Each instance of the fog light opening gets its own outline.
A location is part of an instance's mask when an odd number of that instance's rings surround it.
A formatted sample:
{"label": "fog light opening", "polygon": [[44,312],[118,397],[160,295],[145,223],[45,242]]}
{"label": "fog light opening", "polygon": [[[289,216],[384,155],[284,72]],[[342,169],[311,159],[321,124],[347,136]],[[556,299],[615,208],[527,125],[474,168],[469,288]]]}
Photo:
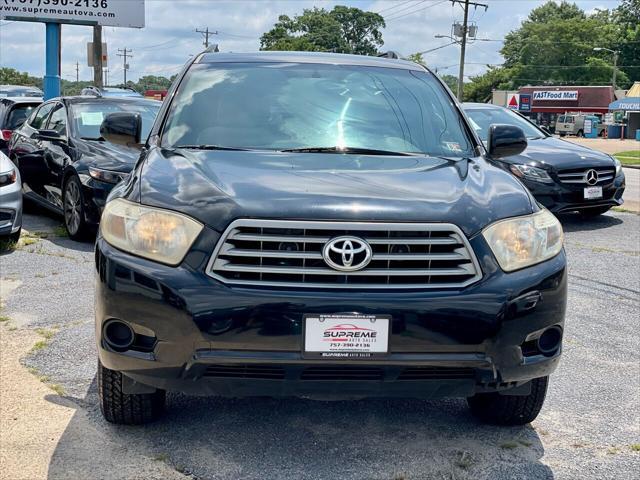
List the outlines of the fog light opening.
{"label": "fog light opening", "polygon": [[130,326],[119,320],[108,320],[103,327],[103,337],[106,343],[115,350],[123,351],[128,349],[134,343],[135,334]]}
{"label": "fog light opening", "polygon": [[550,355],[555,353],[559,349],[562,338],[562,329],[556,325],[545,330],[540,336],[537,341],[537,346],[539,351],[546,355]]}

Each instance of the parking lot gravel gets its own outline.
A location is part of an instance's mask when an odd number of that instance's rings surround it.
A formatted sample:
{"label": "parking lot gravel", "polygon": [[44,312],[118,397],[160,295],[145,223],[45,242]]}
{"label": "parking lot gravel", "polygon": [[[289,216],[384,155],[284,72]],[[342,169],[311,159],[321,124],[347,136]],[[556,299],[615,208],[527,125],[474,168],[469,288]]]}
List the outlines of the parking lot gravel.
{"label": "parking lot gravel", "polygon": [[[64,427],[48,434],[53,445],[48,454],[43,450],[45,478],[106,478],[301,479],[595,479],[636,479],[640,466],[640,215],[615,211],[590,221],[575,215],[562,216],[569,262],[569,299],[563,358],[551,381],[547,401],[538,419],[529,426],[504,428],[481,425],[469,415],[464,401],[371,400],[326,402],[297,399],[226,399],[169,395],[167,417],[154,424],[138,428],[108,425],[102,418],[97,404],[95,343],[93,329],[93,245],[74,242],[60,235],[59,220],[33,211],[25,217],[26,235],[16,250],[0,255],[0,292],[3,302],[0,341],[4,350],[8,341],[28,343],[20,360],[33,377],[43,381],[50,389],[32,389],[34,401],[65,406],[63,415],[51,409],[31,409],[27,416],[12,408],[14,397],[0,397],[0,416],[3,422],[18,421],[37,439],[40,426],[57,420]],[[12,477],[0,464],[0,478],[19,480],[20,464],[38,461],[36,448],[25,458],[16,443],[0,436],[3,462],[11,466]],[[9,361],[3,354],[0,372],[3,382],[8,381]]]}

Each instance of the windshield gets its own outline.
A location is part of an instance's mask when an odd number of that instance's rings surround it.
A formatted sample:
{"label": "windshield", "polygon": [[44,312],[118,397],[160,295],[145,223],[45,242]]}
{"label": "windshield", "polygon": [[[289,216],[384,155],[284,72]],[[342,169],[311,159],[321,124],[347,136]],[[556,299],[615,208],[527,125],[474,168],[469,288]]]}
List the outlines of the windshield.
{"label": "windshield", "polygon": [[487,140],[489,128],[492,124],[504,124],[513,125],[521,128],[528,139],[546,137],[544,133],[528,121],[517,114],[506,109],[497,107],[495,108],[465,108],[465,111],[470,118],[473,126],[481,139],[486,142]]}
{"label": "windshield", "polygon": [[142,118],[142,133],[141,137],[143,140],[147,138],[161,104],[155,101],[135,102],[130,102],[100,101],[98,102],[77,103],[72,105],[71,111],[72,121],[79,137],[89,139],[101,139],[100,127],[104,119],[108,114],[118,112],[130,112],[139,113]]}
{"label": "windshield", "polygon": [[331,147],[399,152],[422,153],[437,156],[463,157],[472,155],[473,146],[464,131],[461,118],[448,95],[435,77],[428,72],[389,68],[317,64],[274,63],[196,65],[189,71],[176,96],[163,135],[163,145],[171,148],[186,145],[211,145],[239,148],[283,150],[310,147]]}
{"label": "windshield", "polygon": [[514,125],[521,128],[527,138],[543,138],[547,136],[534,125],[517,114],[510,111],[505,108],[494,108],[465,108],[464,110],[470,118],[474,129],[485,143],[489,134],[489,127],[494,124]]}

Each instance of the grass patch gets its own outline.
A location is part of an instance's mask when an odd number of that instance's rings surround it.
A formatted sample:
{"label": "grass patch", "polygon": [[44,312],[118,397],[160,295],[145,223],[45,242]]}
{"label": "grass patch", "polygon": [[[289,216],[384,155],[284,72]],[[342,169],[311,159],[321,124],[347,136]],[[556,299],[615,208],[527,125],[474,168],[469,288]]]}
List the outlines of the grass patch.
{"label": "grass patch", "polygon": [[612,210],[618,212],[626,213],[630,213],[638,215],[639,213],[635,211],[630,210],[623,207],[612,207]]}
{"label": "grass patch", "polygon": [[614,154],[614,157],[618,159],[623,165],[640,165],[640,148],[639,150],[625,151]]}
{"label": "grass patch", "polygon": [[620,448],[616,447],[610,447],[607,451],[608,454],[610,455],[614,455],[620,453]]}
{"label": "grass patch", "polygon": [[67,231],[65,227],[62,225],[58,225],[60,226],[56,226],[53,230],[53,234],[58,237],[67,237],[69,236]]}
{"label": "grass patch", "polygon": [[48,384],[48,387],[52,389],[56,394],[60,396],[64,396],[66,393],[63,387],[57,384]]}
{"label": "grass patch", "polygon": [[0,323],[2,323],[7,322],[11,320],[10,317],[9,317],[5,315],[0,315]]}
{"label": "grass patch", "polygon": [[519,440],[518,439],[518,443],[523,446],[527,447],[531,447],[533,444],[532,442],[525,440],[521,440],[523,439]]}
{"label": "grass patch", "polygon": [[0,240],[0,251],[11,251],[16,250],[17,246],[17,242],[10,240]]}
{"label": "grass patch", "polygon": [[47,347],[49,342],[46,340],[40,340],[36,342],[32,348],[31,351],[34,352],[41,350]]}
{"label": "grass patch", "polygon": [[640,443],[638,443],[630,445],[630,449],[635,452],[640,452]]}
{"label": "grass patch", "polygon": [[22,239],[22,246],[27,246],[35,244],[39,242],[40,240],[41,239],[37,238],[27,236]]}
{"label": "grass patch", "polygon": [[518,443],[516,442],[511,441],[509,442],[505,442],[500,445],[500,448],[507,450],[512,450],[518,447]]}
{"label": "grass patch", "polygon": [[35,331],[44,338],[44,339],[49,340],[55,335],[55,331],[42,328],[36,328]]}

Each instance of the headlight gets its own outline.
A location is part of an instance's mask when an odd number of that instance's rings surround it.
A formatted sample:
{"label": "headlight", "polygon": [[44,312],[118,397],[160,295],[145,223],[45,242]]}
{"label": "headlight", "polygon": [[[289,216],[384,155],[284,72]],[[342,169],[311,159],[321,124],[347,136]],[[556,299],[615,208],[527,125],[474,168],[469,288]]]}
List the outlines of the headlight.
{"label": "headlight", "polygon": [[91,177],[98,180],[108,183],[116,184],[125,179],[129,175],[125,173],[107,170],[105,170],[93,167],[89,167],[89,172]]}
{"label": "headlight", "polygon": [[553,181],[545,170],[543,169],[527,165],[520,165],[514,164],[510,166],[511,172],[518,177],[540,182],[549,183],[553,182]]}
{"label": "headlight", "polygon": [[621,162],[617,159],[612,157],[615,165],[615,174],[616,176],[620,174],[622,170],[622,166]]}
{"label": "headlight", "polygon": [[10,170],[6,172],[0,173],[0,186],[5,186],[13,184],[16,181],[17,177],[17,173],[15,167]]}
{"label": "headlight", "polygon": [[116,199],[107,203],[102,216],[100,226],[101,234],[107,242],[117,248],[136,255],[165,264],[174,266],[180,263],[203,228],[202,224],[186,216],[171,211],[145,206],[120,199]]}
{"label": "headlight", "polygon": [[496,222],[485,229],[483,235],[494,254],[500,266],[504,271],[509,272],[539,263],[551,258],[559,253],[563,245],[563,231],[560,222],[547,210],[543,210],[534,214],[525,216],[512,218]]}

